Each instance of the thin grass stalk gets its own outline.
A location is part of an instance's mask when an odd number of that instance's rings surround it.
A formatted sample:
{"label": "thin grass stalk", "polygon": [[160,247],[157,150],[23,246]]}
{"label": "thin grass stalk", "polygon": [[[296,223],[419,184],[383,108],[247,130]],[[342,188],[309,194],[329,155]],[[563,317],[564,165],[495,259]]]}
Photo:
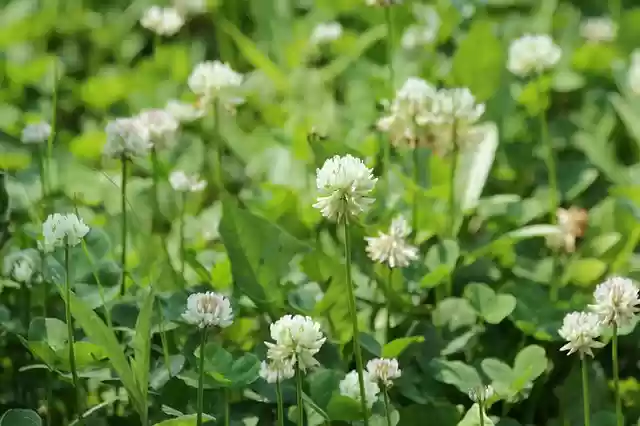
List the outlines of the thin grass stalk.
{"label": "thin grass stalk", "polygon": [[121,282],[120,295],[124,296],[126,289],[126,283],[127,269],[126,265],[127,251],[127,207],[126,202],[127,180],[127,158],[125,153],[121,154],[122,172],[121,199],[121,242],[122,246],[121,255]]}
{"label": "thin grass stalk", "polygon": [[[387,26],[387,35],[386,52],[389,75],[389,96],[393,97],[395,90],[395,71],[393,61],[394,29],[394,25],[391,7],[385,7],[384,10],[386,26]],[[390,186],[389,178],[391,166],[391,142],[389,138],[381,138],[381,142],[383,145],[383,174],[384,172],[383,179],[388,190]]]}
{"label": "thin grass stalk", "polygon": [[70,276],[71,272],[70,265],[70,248],[68,242],[65,240],[64,258],[66,279],[65,312],[65,317],[67,325],[69,352],[69,361],[72,377],[72,381],[76,398],[77,409],[79,414],[78,420],[78,424],[82,425],[83,421],[82,420],[83,406],[79,379],[77,371],[74,346],[74,330],[71,311],[71,280]]}
{"label": "thin grass stalk", "polygon": [[296,363],[295,371],[296,381],[296,395],[297,399],[298,419],[298,426],[304,426],[304,415],[303,398],[302,393],[303,395],[303,384],[302,373],[299,364],[300,363]]}
{"label": "thin grass stalk", "polygon": [[186,256],[185,245],[185,214],[186,210],[187,194],[186,192],[182,192],[181,197],[181,206],[180,215],[179,232],[180,254],[180,259],[181,265],[180,274],[184,281],[185,277],[184,275],[185,273]]}
{"label": "thin grass stalk", "polygon": [[[458,207],[456,203],[456,172],[458,167],[458,163],[460,151],[458,141],[457,124],[455,120],[452,124],[451,143],[451,169],[449,177],[449,192],[448,196],[449,208],[449,217],[450,223],[447,231],[450,238],[455,239],[456,233]],[[453,294],[453,280],[451,274],[449,274],[446,279],[446,296],[451,297]],[[441,294],[436,287],[436,295]]]}
{"label": "thin grass stalk", "polygon": [[392,426],[391,414],[390,409],[390,405],[388,393],[386,386],[383,390],[384,404],[386,419],[387,426]]}
{"label": "thin grass stalk", "polygon": [[612,347],[612,361],[613,369],[614,387],[615,395],[616,417],[616,426],[623,426],[624,422],[623,417],[620,391],[619,376],[618,349],[618,326],[614,322],[613,326]]}
{"label": "thin grass stalk", "polygon": [[[546,117],[546,110],[541,110],[539,114],[539,123],[542,141],[546,152],[545,153],[544,159],[547,170],[549,188],[550,192],[549,197],[549,209],[550,223],[555,225],[557,221],[556,213],[559,205],[558,194],[558,187],[557,178],[555,157],[552,142],[549,133],[548,125]],[[540,92],[541,96],[544,96],[541,87]]]}
{"label": "thin grass stalk", "polygon": [[207,329],[206,327],[201,330],[200,360],[199,358],[199,378],[198,382],[197,405],[197,417],[196,422],[197,426],[201,426],[202,424],[203,411],[204,399],[204,370],[205,348],[207,336]]}
{"label": "thin grass stalk", "polygon": [[230,424],[230,392],[228,388],[224,388],[224,410],[225,426],[229,426]]}
{"label": "thin grass stalk", "polygon": [[359,339],[359,330],[357,316],[355,294],[354,286],[351,275],[351,243],[347,216],[346,213],[343,217],[346,263],[345,264],[349,309],[353,330],[353,338],[354,354],[356,362],[360,392],[360,397],[363,414],[363,420],[364,426],[368,426],[369,422],[368,410],[367,406],[365,389],[364,374],[364,368]]}
{"label": "thin grass stalk", "polygon": [[589,396],[589,385],[588,370],[587,359],[584,353],[580,355],[581,359],[582,378],[583,398],[584,420],[584,426],[590,426],[590,410],[589,403],[590,405]]}
{"label": "thin grass stalk", "polygon": [[158,308],[160,319],[160,326],[159,324],[160,331],[160,335],[163,352],[163,356],[168,375],[170,377],[172,377],[172,374],[170,362],[170,358],[168,344],[166,336],[166,332],[164,326],[164,316],[162,306]]}
{"label": "thin grass stalk", "polygon": [[88,250],[86,243],[83,238],[81,242],[82,248],[92,268],[94,278],[98,287],[100,298],[102,303],[106,321],[110,329],[113,329],[112,318],[107,303],[104,292],[104,288],[102,285],[99,275],[95,269],[95,263],[92,255]]}
{"label": "thin grass stalk", "polygon": [[282,392],[279,378],[276,382],[277,409],[277,418],[278,426],[284,426],[284,410]]}

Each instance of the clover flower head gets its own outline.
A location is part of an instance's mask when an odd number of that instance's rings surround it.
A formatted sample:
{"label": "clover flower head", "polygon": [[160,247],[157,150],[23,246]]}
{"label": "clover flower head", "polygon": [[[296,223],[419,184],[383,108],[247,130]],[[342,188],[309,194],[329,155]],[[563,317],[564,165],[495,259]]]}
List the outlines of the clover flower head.
{"label": "clover flower head", "polygon": [[294,364],[288,359],[284,359],[280,361],[275,361],[271,360],[267,361],[262,361],[259,374],[267,383],[276,383],[293,377],[295,373],[294,368]]}
{"label": "clover flower head", "polygon": [[627,278],[619,277],[612,277],[597,286],[594,293],[595,303],[589,306],[593,312],[597,314],[600,320],[603,325],[615,325],[619,327],[624,326],[630,323],[635,315],[639,310],[638,305],[640,302],[638,295],[639,290],[633,281]]}
{"label": "clover flower head", "polygon": [[481,103],[477,103],[475,98],[468,88],[455,88],[451,89],[440,89],[434,97],[430,109],[424,112],[417,117],[418,124],[447,125],[456,124],[456,130],[465,129],[476,123],[482,116],[485,111],[485,105]]}
{"label": "clover flower head", "polygon": [[369,378],[377,383],[380,383],[387,388],[392,387],[393,381],[401,376],[401,371],[399,368],[398,362],[395,358],[391,359],[381,358],[377,358],[369,361],[367,364],[366,369],[369,375]]}
{"label": "clover flower head", "polygon": [[26,125],[23,130],[21,136],[21,141],[26,144],[40,144],[48,141],[52,131],[51,127],[48,123],[44,121],[39,122]]}
{"label": "clover flower head", "polygon": [[518,76],[523,77],[536,73],[540,73],[553,68],[560,60],[562,53],[561,49],[554,43],[550,36],[544,34],[538,35],[533,35],[527,34],[511,43],[509,50],[507,67],[509,71]]}
{"label": "clover flower head", "polygon": [[196,104],[188,103],[175,100],[171,100],[167,102],[165,107],[165,111],[172,115],[177,121],[184,123],[188,122],[192,122],[204,116],[205,110]]}
{"label": "clover flower head", "polygon": [[184,24],[184,19],[177,9],[173,8],[164,8],[157,6],[152,6],[145,12],[140,20],[140,24],[145,28],[159,35],[166,36],[173,36],[181,29]]}
{"label": "clover flower head", "polygon": [[197,64],[193,70],[188,80],[188,85],[192,92],[206,100],[212,101],[223,96],[225,91],[234,90],[241,86],[243,80],[243,76],[235,71],[227,64],[216,60],[214,61],[207,61]]}
{"label": "clover flower head", "polygon": [[468,392],[469,397],[473,402],[478,403],[483,403],[490,399],[495,393],[494,388],[490,385],[485,386],[480,386],[476,388],[472,389]]}
{"label": "clover flower head", "polygon": [[326,339],[320,329],[320,325],[309,317],[298,315],[293,316],[289,315],[285,315],[270,326],[270,334],[275,343],[269,342],[264,342],[268,348],[267,356],[272,362],[296,365],[303,371],[304,371],[319,364],[314,357],[319,351]]}
{"label": "clover flower head", "polygon": [[198,178],[200,177],[196,175],[188,175],[182,171],[178,170],[172,172],[169,177],[170,184],[175,191],[182,192],[200,192],[206,188],[207,182]]}
{"label": "clover flower head", "polygon": [[571,312],[564,317],[562,326],[558,331],[559,335],[568,342],[561,349],[562,351],[567,350],[569,355],[576,352],[589,355],[593,357],[592,348],[602,348],[604,344],[596,340],[601,335],[602,329],[602,324],[598,315],[590,312]]}
{"label": "clover flower head", "polygon": [[401,267],[405,267],[418,258],[418,249],[407,242],[406,238],[411,233],[411,229],[407,222],[402,215],[393,219],[388,233],[379,232],[378,237],[366,237],[367,245],[366,250],[368,255],[374,262],[387,263],[390,268]]}
{"label": "clover flower head", "polygon": [[327,22],[318,24],[313,30],[310,37],[310,42],[314,45],[327,44],[339,39],[342,35],[343,29],[339,22]]}
{"label": "clover flower head", "polygon": [[366,210],[374,200],[368,196],[374,188],[377,179],[361,160],[350,155],[344,156],[335,156],[326,160],[322,167],[317,170],[316,182],[319,192],[319,196],[313,207],[319,209],[324,217],[333,220],[340,219],[344,216],[355,216]]}
{"label": "clover flower head", "polygon": [[[339,384],[339,390],[340,394],[349,397],[356,401],[361,402],[361,397],[358,373],[356,370],[351,370]],[[365,402],[369,409],[374,405],[380,392],[380,388],[375,380],[371,378],[369,372],[363,372],[364,378],[364,391],[366,401]]]}
{"label": "clover flower head", "polygon": [[440,17],[435,7],[419,4],[414,4],[413,12],[418,22],[408,27],[403,34],[401,40],[401,44],[404,49],[410,50],[427,45],[435,41],[438,35],[441,23]]}
{"label": "clover flower head", "polygon": [[233,321],[233,311],[229,299],[222,295],[212,292],[190,294],[189,298],[188,296],[186,310],[181,316],[188,324],[196,325],[200,328],[216,327],[225,328],[231,325]]}
{"label": "clover flower head", "polygon": [[146,127],[147,131],[152,142],[155,145],[172,140],[179,127],[179,123],[176,117],[169,112],[163,109],[150,109],[148,110],[143,110],[137,117],[141,124]]}
{"label": "clover flower head", "polygon": [[17,282],[23,283],[25,284],[30,282],[35,272],[34,270],[34,266],[27,258],[22,258],[15,261],[12,268],[11,273],[11,277]]}
{"label": "clover flower head", "polygon": [[106,127],[107,138],[103,150],[104,155],[111,157],[117,157],[124,156],[128,157],[135,156],[144,156],[152,146],[151,135],[148,126],[138,117],[130,117],[128,118],[118,118],[108,123]]}
{"label": "clover flower head", "polygon": [[583,22],[580,27],[580,33],[583,38],[592,43],[606,43],[615,41],[617,34],[617,26],[615,22],[608,17],[590,17]]}
{"label": "clover flower head", "polygon": [[44,251],[49,252],[53,251],[57,247],[74,246],[80,243],[84,237],[89,231],[89,227],[84,223],[82,219],[72,213],[66,214],[56,214],[49,215],[43,225],[43,247]]}

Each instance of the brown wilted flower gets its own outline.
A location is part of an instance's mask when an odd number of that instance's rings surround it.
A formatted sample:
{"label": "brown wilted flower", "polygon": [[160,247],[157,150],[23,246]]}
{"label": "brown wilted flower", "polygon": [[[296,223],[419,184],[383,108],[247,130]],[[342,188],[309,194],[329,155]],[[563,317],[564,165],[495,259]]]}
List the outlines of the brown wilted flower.
{"label": "brown wilted flower", "polygon": [[584,235],[588,222],[588,212],[584,209],[573,206],[568,209],[559,208],[556,213],[558,230],[557,234],[552,235],[547,238],[547,244],[554,249],[562,249],[569,253],[574,253],[576,246],[576,240]]}

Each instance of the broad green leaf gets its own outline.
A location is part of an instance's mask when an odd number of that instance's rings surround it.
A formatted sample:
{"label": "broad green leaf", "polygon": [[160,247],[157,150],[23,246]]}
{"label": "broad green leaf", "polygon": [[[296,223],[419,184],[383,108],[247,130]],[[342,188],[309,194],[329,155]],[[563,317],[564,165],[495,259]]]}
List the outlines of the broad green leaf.
{"label": "broad green leaf", "polygon": [[489,426],[493,426],[495,425],[491,419],[486,415],[486,412],[482,412],[483,422],[482,424],[481,422],[479,405],[475,402],[467,412],[463,418],[456,426],[482,426],[480,425]]}
{"label": "broad green leaf", "polygon": [[630,135],[636,143],[640,149],[640,123],[637,119],[640,109],[634,107],[617,93],[613,93],[609,95],[610,100],[628,131]]}
{"label": "broad green leaf", "polygon": [[47,318],[37,317],[32,320],[29,328],[28,339],[31,342],[44,342],[54,351],[62,350],[67,347],[68,337],[67,325],[63,322],[55,318]]}
{"label": "broad green leaf", "polygon": [[537,339],[546,341],[561,340],[556,331],[561,327],[564,316],[566,312],[557,308],[549,299],[549,293],[546,288],[532,282],[524,283],[512,282],[502,288],[503,291],[512,294],[517,300],[517,304],[510,317],[517,327],[526,334],[533,336]]}
{"label": "broad green leaf", "polygon": [[392,341],[384,345],[382,349],[382,357],[387,358],[397,358],[403,352],[413,343],[420,343],[424,341],[424,336],[413,336],[411,337],[399,338]]}
{"label": "broad green leaf", "polygon": [[240,290],[257,304],[269,312],[276,314],[284,307],[284,296],[280,281],[288,270],[289,264],[294,255],[302,254],[308,249],[305,245],[277,226],[260,217],[253,214],[247,210],[238,208],[235,201],[225,197],[223,204],[223,218],[220,225],[220,232],[230,259],[234,281]]}
{"label": "broad green leaf", "polygon": [[260,360],[253,354],[247,353],[234,361],[227,377],[232,382],[232,386],[239,388],[245,387],[257,380],[259,376],[260,364]]}
{"label": "broad green leaf", "polygon": [[458,208],[464,213],[468,212],[476,208],[488,177],[494,160],[495,154],[498,144],[498,131],[497,126],[493,123],[486,123],[472,129],[470,137],[480,139],[477,143],[470,144],[462,150],[459,156],[455,179],[455,192]]}
{"label": "broad green leaf", "polygon": [[325,369],[319,369],[308,376],[309,388],[311,397],[322,409],[326,409],[332,396],[336,389],[338,389],[339,383],[343,377],[343,374],[335,370]]}
{"label": "broad green leaf", "polygon": [[512,312],[516,305],[516,298],[509,294],[497,294],[490,287],[485,284],[477,283],[471,283],[465,287],[464,294],[471,304],[488,323],[493,324],[498,324]]}
{"label": "broad green leaf", "polygon": [[42,426],[42,421],[38,414],[32,410],[24,409],[11,409],[6,411],[0,419],[0,426]]}
{"label": "broad green leaf", "polygon": [[161,389],[169,380],[170,378],[179,374],[184,366],[185,358],[183,355],[173,355],[169,357],[169,366],[164,364],[164,359],[162,359],[162,364],[157,367],[150,373],[149,384],[152,389],[157,390]]}
{"label": "broad green leaf", "polygon": [[[167,420],[154,424],[154,426],[197,426],[197,415],[193,414],[191,415],[185,415],[172,419]],[[204,413],[202,417],[203,421],[203,425],[208,425],[210,421],[215,420],[215,418]]]}
{"label": "broad green leaf", "polygon": [[597,282],[607,270],[607,264],[601,260],[596,258],[582,258],[570,262],[566,271],[568,282],[574,284],[581,286],[589,286]]}
{"label": "broad green leaf", "polygon": [[447,325],[450,330],[454,331],[462,327],[474,325],[477,319],[477,313],[471,304],[465,299],[452,297],[442,300],[436,307],[433,313],[433,321],[434,325],[439,326]]}
{"label": "broad green leaf", "polygon": [[440,359],[432,359],[429,364],[432,376],[439,381],[456,387],[461,392],[466,394],[472,389],[479,387],[483,385],[481,378],[475,368],[461,361],[448,361]]}
{"label": "broad green leaf", "polygon": [[322,76],[325,81],[331,81],[337,77],[366,52],[371,47],[380,40],[383,39],[387,32],[386,26],[382,25],[378,25],[369,29],[360,35],[355,48],[350,51],[348,55],[341,56],[335,59],[321,71]]}
{"label": "broad green leaf", "polygon": [[[143,301],[142,307],[139,312],[135,328],[135,335],[133,339],[134,359],[130,362],[138,388],[138,390],[144,401],[146,401],[148,396],[151,349],[151,323],[155,298],[154,290],[149,289]],[[146,419],[148,415],[145,410],[144,417]]]}
{"label": "broad green leaf", "polygon": [[537,345],[530,345],[521,350],[516,356],[513,369],[521,380],[532,381],[539,377],[546,370],[548,362],[544,348]]}
{"label": "broad green leaf", "polygon": [[355,421],[362,418],[361,404],[357,401],[349,397],[338,394],[334,394],[328,404],[327,409],[327,413],[332,421],[336,421],[340,420],[345,421]]}
{"label": "broad green leaf", "polygon": [[381,346],[373,336],[369,334],[361,332],[359,335],[359,340],[361,347],[367,351],[375,357],[380,357],[382,350]]}

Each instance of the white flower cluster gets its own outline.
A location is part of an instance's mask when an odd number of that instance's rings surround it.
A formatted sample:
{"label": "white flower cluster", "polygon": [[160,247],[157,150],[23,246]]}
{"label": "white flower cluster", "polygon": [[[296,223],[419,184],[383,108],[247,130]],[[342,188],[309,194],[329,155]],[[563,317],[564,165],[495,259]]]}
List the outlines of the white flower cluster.
{"label": "white flower cluster", "polygon": [[568,350],[568,355],[577,352],[581,355],[587,354],[593,357],[592,348],[602,348],[604,344],[596,340],[601,334],[602,328],[602,324],[598,315],[593,313],[583,312],[573,312],[565,315],[562,326],[558,331],[559,335],[568,342],[560,350]]}
{"label": "white flower cluster", "polygon": [[631,56],[631,61],[627,76],[628,85],[632,93],[637,96],[640,96],[640,49],[636,49]]}
{"label": "white flower cluster", "polygon": [[180,13],[184,15],[193,14],[199,14],[204,13],[207,9],[207,0],[173,0],[173,5]]}
{"label": "white flower cluster", "polygon": [[[340,394],[349,397],[356,401],[361,402],[361,396],[359,382],[358,372],[354,370],[347,374],[343,380],[339,384],[339,390]],[[364,378],[364,391],[366,404],[369,409],[374,405],[380,392],[380,388],[375,380],[371,378],[369,372],[363,372]]]}
{"label": "white flower cluster", "polygon": [[25,284],[30,282],[34,274],[34,267],[30,261],[26,258],[22,258],[14,262],[10,275],[16,282],[25,283]]}
{"label": "white flower cluster", "polygon": [[203,101],[208,102],[220,99],[226,104],[237,104],[242,102],[242,99],[235,97],[230,97],[241,85],[243,81],[243,76],[235,71],[227,64],[216,60],[214,61],[207,61],[197,64],[188,79],[188,85],[192,92],[200,97]]}
{"label": "white flower cluster", "polygon": [[176,8],[165,8],[158,6],[151,6],[144,14],[140,20],[140,24],[145,28],[159,35],[166,36],[173,36],[181,29],[185,22],[181,13]]}
{"label": "white flower cluster", "polygon": [[391,268],[408,266],[410,262],[418,258],[418,249],[407,242],[406,239],[411,233],[411,228],[403,216],[397,216],[392,222],[388,234],[382,232],[376,237],[366,237],[367,245],[366,250],[368,255],[374,262],[385,263]]}
{"label": "white flower cluster", "polygon": [[415,4],[413,10],[417,23],[408,27],[403,34],[401,40],[401,44],[404,49],[410,50],[430,44],[436,40],[441,24],[441,20],[435,7],[419,4]]}
{"label": "white flower cluster", "polygon": [[274,383],[281,382],[284,380],[292,378],[295,374],[294,365],[290,360],[285,359],[281,361],[276,361],[272,360],[268,361],[262,361],[259,374],[267,383]]}
{"label": "white flower cluster", "polygon": [[66,214],[56,214],[49,215],[44,223],[42,232],[44,241],[42,247],[44,251],[49,252],[53,251],[57,247],[74,246],[80,243],[82,239],[89,231],[89,227],[84,223],[82,219],[72,213]]}
{"label": "white flower cluster", "polygon": [[397,359],[376,358],[368,362],[366,367],[369,379],[384,386],[384,387],[389,388],[393,385],[393,381],[401,376],[401,372]]}
{"label": "white flower cluster", "polygon": [[192,294],[188,297],[186,311],[182,314],[182,318],[189,324],[196,325],[200,328],[216,327],[225,328],[231,325],[233,321],[233,311],[229,299],[222,295],[212,292]]}
{"label": "white flower cluster", "polygon": [[165,111],[172,115],[174,119],[182,123],[191,122],[203,117],[206,111],[197,104],[188,103],[176,100],[171,100],[167,102],[165,107]]}
{"label": "white flower cluster", "polygon": [[433,145],[439,151],[446,151],[452,141],[454,125],[458,144],[468,143],[469,129],[481,118],[485,110],[484,104],[478,104],[469,89],[465,88],[443,89],[437,90],[425,81],[411,76],[397,92],[395,98],[389,107],[389,113],[378,121],[377,125],[380,130],[388,133],[395,144],[405,143],[412,147],[420,145]]}
{"label": "white flower cluster", "polygon": [[104,155],[112,158],[123,156],[129,157],[134,156],[144,156],[152,146],[150,130],[146,124],[138,117],[130,117],[126,118],[118,118],[108,123],[105,130],[107,137],[103,150]]}
{"label": "white flower cluster", "polygon": [[151,143],[155,145],[161,145],[170,141],[173,139],[179,127],[179,123],[176,117],[168,111],[163,109],[150,109],[141,111],[137,117],[145,128],[146,126]]}
{"label": "white flower cluster", "polygon": [[595,303],[589,306],[594,313],[598,315],[601,323],[606,326],[615,325],[618,327],[622,327],[630,323],[639,310],[638,306],[640,302],[638,295],[639,290],[633,281],[627,278],[619,277],[612,277],[597,286],[594,295]]}
{"label": "white flower cluster", "polygon": [[310,42],[314,45],[327,44],[339,39],[343,33],[343,29],[340,23],[332,21],[332,22],[321,23],[316,26],[313,30],[310,37]]}
{"label": "white flower cluster", "polygon": [[313,207],[319,209],[324,217],[333,220],[340,219],[344,216],[355,216],[364,211],[374,201],[369,196],[377,181],[372,172],[361,160],[350,155],[342,156],[335,156],[326,160],[322,167],[317,170],[316,184],[320,194]]}
{"label": "white flower cluster", "polygon": [[617,24],[607,17],[592,17],[585,20],[581,25],[580,30],[581,36],[591,43],[603,43],[612,42],[616,39],[617,33]]}
{"label": "white flower cluster", "polygon": [[550,36],[546,35],[532,35],[528,34],[512,42],[509,48],[507,67],[509,71],[518,76],[525,77],[535,73],[539,73],[551,69],[559,62],[562,53],[560,48],[555,44]]}
{"label": "white flower cluster", "polygon": [[186,175],[183,171],[177,170],[171,173],[169,177],[169,181],[171,186],[175,191],[182,192],[200,192],[205,189],[207,184],[205,180],[200,180],[198,175]]}
{"label": "white flower cluster", "polygon": [[320,329],[320,325],[309,317],[298,315],[293,316],[289,315],[285,315],[270,326],[270,334],[275,343],[269,342],[264,342],[268,348],[267,356],[271,365],[272,370],[276,370],[282,373],[283,377],[297,364],[298,368],[303,371],[316,366],[318,362],[314,357],[319,351],[326,339]]}
{"label": "white flower cluster", "polygon": [[468,393],[469,397],[473,402],[482,404],[491,398],[495,394],[494,388],[490,385],[485,386],[481,386],[477,388],[471,389]]}
{"label": "white flower cluster", "polygon": [[26,144],[40,144],[48,141],[51,134],[52,130],[51,126],[45,121],[41,121],[41,122],[29,124],[25,126],[22,132],[21,137],[21,141]]}

